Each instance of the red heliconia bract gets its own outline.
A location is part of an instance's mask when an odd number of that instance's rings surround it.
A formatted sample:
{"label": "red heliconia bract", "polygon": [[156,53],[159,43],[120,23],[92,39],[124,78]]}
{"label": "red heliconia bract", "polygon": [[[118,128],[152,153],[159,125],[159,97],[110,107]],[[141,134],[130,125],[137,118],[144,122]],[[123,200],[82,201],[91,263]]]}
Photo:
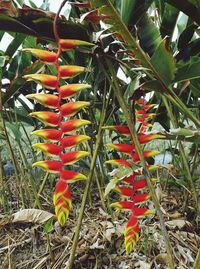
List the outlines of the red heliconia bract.
{"label": "red heliconia bract", "polygon": [[110,129],[115,131],[122,135],[126,136],[130,136],[130,131],[128,127],[129,126],[117,125],[115,126],[104,126],[103,129]]}
{"label": "red heliconia bract", "polygon": [[80,40],[64,39],[60,39],[59,42],[60,47],[61,45],[61,50],[64,51],[68,51],[73,49],[77,47],[78,46],[94,46],[94,44],[86,41]]}
{"label": "red heliconia bract", "polygon": [[64,66],[60,66],[58,70],[60,77],[64,79],[70,78],[76,76],[80,74],[81,73],[86,72],[89,70],[85,67],[81,66],[67,65],[62,65]]}
{"label": "red heliconia bract", "polygon": [[72,116],[74,115],[82,109],[90,105],[90,104],[91,103],[82,101],[79,101],[75,102],[70,102],[65,104],[60,107],[60,111],[63,117],[64,116],[68,116],[66,117]]}
{"label": "red heliconia bract", "polygon": [[73,116],[82,109],[83,109],[91,104],[85,101],[80,101],[64,102],[65,99],[75,96],[78,93],[83,90],[91,88],[91,85],[84,83],[63,84],[63,79],[71,78],[80,74],[80,73],[89,71],[88,68],[74,65],[60,65],[60,55],[62,51],[67,51],[75,48],[78,46],[93,46],[93,44],[89,42],[81,40],[63,39],[55,38],[58,42],[58,49],[57,53],[50,51],[28,48],[22,50],[28,52],[40,60],[48,64],[54,64],[57,72],[57,76],[46,74],[28,74],[22,77],[28,81],[34,81],[49,90],[56,90],[51,93],[40,93],[30,94],[26,97],[36,101],[48,108],[54,109],[54,112],[50,111],[35,111],[29,114],[33,117],[36,118],[46,125],[49,126],[55,127],[55,129],[51,128],[32,131],[32,134],[37,136],[45,140],[53,141],[54,143],[49,142],[41,143],[36,143],[32,146],[48,156],[53,156],[59,160],[48,160],[38,161],[33,164],[34,167],[39,167],[51,173],[55,173],[59,175],[59,179],[56,186],[54,194],[53,201],[57,218],[61,226],[64,226],[67,220],[70,210],[72,207],[72,199],[68,183],[72,183],[81,180],[86,180],[87,176],[75,171],[65,169],[65,165],[70,165],[89,155],[89,153],[85,151],[73,151],[65,152],[68,148],[73,147],[90,139],[90,137],[86,135],[76,134],[68,136],[64,135],[74,131],[92,122],[82,119],[71,119],[66,121],[64,117],[69,117]]}
{"label": "red heliconia bract", "polygon": [[129,184],[132,184],[135,179],[136,178],[138,178],[136,177],[143,175],[141,173],[137,173],[135,172],[131,175],[123,178],[122,181]]}
{"label": "red heliconia bract", "polygon": [[58,126],[60,118],[60,115],[56,113],[47,111],[36,111],[38,112],[33,112],[29,114],[31,116],[38,119],[38,120],[42,121],[45,125],[50,126]]}
{"label": "red heliconia bract", "polygon": [[57,216],[59,222],[61,226],[64,226],[68,217],[70,209],[71,209],[72,205],[72,199],[69,187],[66,181],[62,180],[59,180],[56,186],[54,194],[53,201],[55,208],[55,212]]}
{"label": "red heliconia bract", "polygon": [[30,134],[35,135],[45,140],[60,141],[62,134],[61,130],[53,129],[42,129],[34,131]]}
{"label": "red heliconia bract", "polygon": [[26,98],[32,99],[38,102],[44,106],[46,107],[53,108],[58,108],[59,104],[59,97],[55,95],[51,94],[30,94],[25,96],[28,97]]}
{"label": "red heliconia bract", "polygon": [[60,173],[60,178],[63,180],[65,180],[69,183],[75,182],[79,180],[86,180],[87,178],[86,176],[82,174],[72,170],[62,170]]}
{"label": "red heliconia bract", "polygon": [[82,151],[72,151],[70,152],[69,152],[62,154],[61,159],[63,163],[63,164],[70,165],[76,162],[82,158],[88,156],[89,154],[88,152]]}
{"label": "red heliconia bract", "polygon": [[[141,144],[145,144],[151,141],[152,140],[165,137],[161,134],[157,133],[153,134],[149,133],[139,133],[138,135],[138,139],[140,143]],[[106,126],[102,128],[105,129],[110,129],[114,130],[120,134],[126,136],[130,136],[130,131],[128,127],[124,126]],[[130,152],[134,149],[134,145],[122,144],[108,144],[108,146],[109,146],[120,151],[125,152],[129,152],[129,150],[130,148]],[[130,146],[132,146],[133,147],[131,150]],[[127,151],[126,149],[127,147]],[[114,146],[111,146],[112,145]],[[128,148],[129,146],[129,149]]]}
{"label": "red heliconia bract", "polygon": [[27,52],[28,52],[32,54],[34,56],[38,58],[42,61],[49,64],[55,64],[55,62],[57,59],[57,54],[53,52],[45,50],[30,48],[25,48],[21,50]]}
{"label": "red heliconia bract", "polygon": [[56,144],[48,143],[37,143],[33,145],[33,147],[40,150],[45,154],[48,156],[59,156],[60,152],[61,154],[62,148],[62,147]]}
{"label": "red heliconia bract", "polygon": [[120,166],[120,165],[124,166],[131,167],[132,165],[129,161],[121,159],[117,159],[115,160],[109,160],[104,163],[106,163]]}
{"label": "red heliconia bract", "polygon": [[138,240],[139,236],[139,226],[137,218],[135,215],[132,215],[129,220],[125,228],[124,233],[125,241],[125,245],[127,253],[131,252],[132,250],[135,246]]}
{"label": "red heliconia bract", "polygon": [[124,153],[131,154],[135,148],[133,145],[125,144],[107,144],[107,145],[110,149],[114,149]]}
{"label": "red heliconia bract", "polygon": [[76,130],[86,125],[91,124],[91,122],[87,120],[77,119],[71,119],[73,120],[69,120],[65,122],[61,122],[61,123],[60,127],[63,133],[68,133]]}
{"label": "red heliconia bract", "polygon": [[[151,151],[143,151],[143,154],[144,158],[152,157],[160,153],[158,152],[160,151],[153,150],[149,150]],[[136,153],[132,153],[131,155],[133,159],[133,160],[135,163],[140,161],[139,155]]]}
{"label": "red heliconia bract", "polygon": [[87,84],[65,84],[67,85],[60,86],[59,90],[61,98],[66,99],[64,98],[69,98],[74,96],[79,92],[83,90],[91,88],[91,85]]}
{"label": "red heliconia bract", "polygon": [[85,141],[89,140],[90,138],[89,136],[83,135],[72,135],[70,136],[66,136],[63,138],[62,139],[62,144],[64,148],[68,148],[78,145],[79,143],[83,143]]}
{"label": "red heliconia bract", "polygon": [[124,186],[117,186],[113,189],[120,194],[120,195],[128,197],[132,197],[134,195],[135,191],[133,188]]}
{"label": "red heliconia bract", "polygon": [[34,163],[33,166],[33,167],[38,166],[36,167],[41,167],[43,169],[49,171],[47,172],[58,173],[61,171],[62,166],[62,162],[53,160],[46,160],[44,161],[39,161]]}
{"label": "red heliconia bract", "polygon": [[52,90],[57,88],[58,84],[58,78],[55,76],[50,75],[46,74],[30,74],[23,76],[27,81],[36,81],[34,82],[38,83],[44,87],[48,89],[52,89]]}

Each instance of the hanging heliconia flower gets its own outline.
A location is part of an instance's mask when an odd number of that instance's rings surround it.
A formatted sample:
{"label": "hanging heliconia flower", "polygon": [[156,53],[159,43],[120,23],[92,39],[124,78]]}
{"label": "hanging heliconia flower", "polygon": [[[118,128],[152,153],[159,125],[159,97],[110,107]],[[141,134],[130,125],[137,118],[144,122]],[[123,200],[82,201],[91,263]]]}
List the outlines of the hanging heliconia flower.
{"label": "hanging heliconia flower", "polygon": [[[114,186],[113,190],[126,199],[122,201],[113,203],[110,206],[118,211],[127,210],[131,212],[131,216],[126,226],[124,231],[125,243],[126,250],[128,253],[132,251],[136,244],[139,238],[139,226],[138,217],[149,215],[154,213],[154,210],[150,210],[146,208],[142,207],[137,207],[141,204],[149,200],[150,196],[149,192],[144,190],[147,186],[147,182],[141,172],[133,172],[130,176],[130,168],[135,169],[135,165],[138,165],[140,161],[138,154],[135,151],[135,147],[134,143],[126,144],[121,143],[119,144],[108,144],[107,147],[112,150],[116,150],[128,156],[128,160],[124,159],[108,160],[106,163],[124,167],[128,167],[129,174],[117,182],[120,184]],[[141,145],[143,145],[154,139],[162,138],[163,136],[160,134],[156,134],[146,133],[147,129],[150,124],[146,121],[155,115],[154,113],[147,113],[147,111],[155,106],[151,104],[145,104],[144,98],[137,101],[137,105],[141,108],[136,111],[136,121],[140,124],[139,129],[138,139]],[[130,137],[131,135],[130,131],[128,127],[123,125],[119,125],[115,126],[104,126],[103,129],[112,130],[123,136]],[[159,153],[158,151],[154,150],[149,150],[147,151],[143,151],[144,158],[152,157]],[[147,165],[147,169],[151,170],[158,168],[156,165]],[[152,182],[155,182],[156,180],[152,178]]]}
{"label": "hanging heliconia flower", "polygon": [[55,173],[59,175],[59,180],[56,186],[53,199],[53,203],[55,207],[55,211],[58,221],[61,226],[65,225],[69,212],[72,207],[72,198],[68,184],[80,180],[87,180],[86,176],[76,171],[65,169],[68,167],[83,158],[88,156],[90,154],[85,151],[66,151],[82,143],[88,141],[90,137],[83,134],[73,134],[73,132],[86,125],[91,123],[90,121],[76,118],[69,118],[75,116],[80,110],[85,109],[91,104],[89,102],[81,101],[76,101],[64,102],[64,100],[73,97],[81,91],[91,88],[91,85],[82,83],[60,85],[60,79],[64,79],[71,78],[80,74],[80,73],[89,71],[86,67],[73,65],[59,65],[59,57],[62,51],[72,50],[78,46],[93,46],[93,44],[82,40],[59,39],[58,50],[55,54],[55,52],[40,49],[28,48],[22,50],[29,53],[30,53],[35,57],[47,64],[55,65],[57,72],[57,76],[46,74],[28,74],[23,77],[28,81],[33,81],[39,84],[48,90],[52,90],[51,93],[38,93],[26,95],[27,97],[54,111],[34,111],[29,115],[40,120],[43,124],[55,128],[46,128],[33,131],[31,134],[43,139],[45,141],[41,143],[35,143],[33,147],[47,156],[55,158],[51,160],[42,160],[34,163],[33,167],[39,167],[51,173]]}

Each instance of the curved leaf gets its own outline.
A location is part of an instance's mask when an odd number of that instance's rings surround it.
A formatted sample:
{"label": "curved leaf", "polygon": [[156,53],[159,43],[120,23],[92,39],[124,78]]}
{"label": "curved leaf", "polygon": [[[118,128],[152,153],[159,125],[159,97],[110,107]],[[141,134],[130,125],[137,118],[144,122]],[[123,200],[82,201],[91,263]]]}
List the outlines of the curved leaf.
{"label": "curved leaf", "polygon": [[175,61],[171,52],[167,46],[166,41],[168,40],[164,39],[163,40],[158,47],[153,55],[151,59],[151,62],[154,67],[166,85],[169,86],[172,82],[175,76]]}

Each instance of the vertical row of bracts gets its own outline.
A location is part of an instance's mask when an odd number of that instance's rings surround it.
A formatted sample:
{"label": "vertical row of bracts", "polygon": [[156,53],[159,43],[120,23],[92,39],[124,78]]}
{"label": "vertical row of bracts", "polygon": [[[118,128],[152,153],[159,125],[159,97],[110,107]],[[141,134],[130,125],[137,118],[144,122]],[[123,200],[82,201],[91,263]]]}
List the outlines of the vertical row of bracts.
{"label": "vertical row of bracts", "polygon": [[[153,212],[155,211],[141,206],[141,204],[145,202],[150,198],[150,193],[146,190],[147,182],[140,168],[140,159],[138,155],[135,150],[135,145],[132,143],[129,144],[125,143],[120,144],[107,144],[108,148],[116,150],[121,152],[122,156],[127,155],[129,159],[118,159],[106,161],[106,163],[119,166],[125,168],[125,175],[117,179],[116,174],[112,180],[115,184],[114,185],[114,190],[118,193],[125,198],[123,201],[112,203],[111,207],[115,208],[117,211],[122,210],[128,210],[131,212],[131,216],[125,228],[124,234],[125,238],[125,246],[127,252],[131,252],[135,246],[138,240],[139,236],[139,230],[138,217],[146,216],[146,215],[155,213]],[[145,104],[145,99],[140,99],[142,100],[138,100],[136,105],[139,109],[136,110],[136,120],[139,125],[138,138],[141,145],[143,145],[152,140],[157,138],[161,138],[162,136],[158,134],[152,134],[147,132],[148,127],[152,125],[147,120],[152,117],[155,113],[148,113],[149,109],[154,107],[154,105]],[[104,129],[110,129],[115,131],[119,134],[123,136],[131,138],[131,136],[128,126],[119,125],[117,126],[105,126]],[[159,153],[158,151],[154,150],[144,150],[143,154],[145,158],[152,157]],[[151,170],[158,168],[156,165],[148,165],[148,169]],[[152,178],[152,182],[156,181]]]}
{"label": "vertical row of bracts", "polygon": [[72,164],[84,157],[89,155],[89,153],[85,151],[74,151],[71,149],[78,145],[78,144],[90,139],[90,137],[75,132],[81,127],[91,123],[88,120],[80,119],[74,117],[81,109],[86,108],[91,104],[89,102],[81,101],[73,101],[72,97],[82,90],[91,88],[91,86],[83,83],[77,84],[66,84],[66,79],[71,78],[83,72],[87,72],[87,68],[81,66],[69,65],[62,65],[61,52],[71,50],[78,46],[91,46],[91,43],[79,40],[59,39],[57,52],[50,51],[39,49],[33,49],[29,48],[24,50],[45,63],[46,64],[56,66],[57,74],[56,76],[48,74],[28,74],[23,77],[28,81],[33,81],[43,86],[46,89],[41,93],[29,94],[27,97],[35,101],[50,109],[45,111],[37,111],[30,114],[33,117],[41,121],[45,126],[45,128],[32,132],[32,134],[37,136],[45,142],[33,144],[33,147],[43,152],[46,156],[53,157],[53,159],[46,158],[46,160],[38,161],[32,165],[39,167],[52,173],[56,173],[59,175],[59,179],[55,189],[53,200],[55,211],[59,224],[63,226],[65,224],[72,206],[72,199],[68,183],[69,183],[79,180],[85,180],[86,176],[73,170],[68,170],[67,166]]}

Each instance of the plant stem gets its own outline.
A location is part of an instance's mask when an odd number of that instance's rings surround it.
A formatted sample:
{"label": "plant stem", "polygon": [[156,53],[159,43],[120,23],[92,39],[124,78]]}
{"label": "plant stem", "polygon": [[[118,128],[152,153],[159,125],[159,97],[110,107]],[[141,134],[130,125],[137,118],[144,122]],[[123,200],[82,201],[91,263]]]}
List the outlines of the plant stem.
{"label": "plant stem", "polygon": [[[75,233],[72,246],[70,257],[67,265],[65,269],[72,269],[73,267],[75,256],[77,246],[79,237],[80,230],[82,222],[84,212],[87,200],[88,195],[92,181],[93,177],[97,158],[99,149],[101,143],[102,135],[101,137],[102,131],[102,127],[104,124],[106,113],[110,98],[107,98],[106,103],[103,103],[101,118],[101,120],[99,126],[98,133],[96,139],[95,148],[91,161],[90,169],[87,181],[87,185],[86,185],[82,200],[80,211],[76,226]],[[110,97],[111,90],[110,88],[109,97]]]}
{"label": "plant stem", "polygon": [[[37,192],[36,187],[35,181],[32,174],[32,171],[30,171],[29,174],[28,178],[29,178],[30,183],[33,193],[35,200],[35,206],[39,208],[40,210],[41,208],[41,206]],[[27,171],[25,172],[28,172],[31,168],[30,169],[24,152],[24,151],[22,146],[19,140],[18,143],[18,144],[22,160],[23,164]]]}
{"label": "plant stem", "polygon": [[[47,180],[48,180],[49,174],[49,172],[46,172],[46,173],[43,180],[42,179],[42,183],[39,190],[37,194],[37,195],[39,198],[43,190]],[[35,200],[34,208],[35,208],[37,204],[36,205],[36,201]]]}
{"label": "plant stem", "polygon": [[200,247],[199,249],[194,263],[193,269],[199,269],[200,267]]}
{"label": "plant stem", "polygon": [[8,146],[10,153],[10,155],[14,169],[15,173],[15,175],[18,187],[19,187],[19,192],[21,199],[23,208],[25,208],[25,202],[24,198],[23,191],[19,176],[18,171],[17,164],[17,160],[16,160],[14,152],[9,138],[5,123],[4,119],[2,119],[3,125],[3,129],[5,134],[6,142]]}
{"label": "plant stem", "polygon": [[[190,170],[187,160],[185,152],[183,145],[183,144],[180,140],[178,143],[181,156],[182,163],[182,167],[186,169],[187,177],[189,181],[192,191],[194,200],[196,204],[196,207],[198,216],[200,216],[200,206],[198,202],[198,198],[195,187]],[[165,97],[163,97],[163,101],[164,103],[170,118],[172,122],[172,124],[174,128],[178,128],[178,123],[176,118],[175,118],[171,108],[168,103]]]}
{"label": "plant stem", "polygon": [[25,134],[27,140],[30,146],[31,152],[32,150],[32,155],[35,162],[35,156],[31,141],[29,136],[26,130],[26,129],[22,123],[21,126]]}
{"label": "plant stem", "polygon": [[4,205],[3,206],[4,212],[7,212],[7,200],[5,188],[5,184],[3,176],[3,164],[2,160],[1,151],[0,152],[0,187],[1,185],[0,190],[0,204]]}
{"label": "plant stem", "polygon": [[106,210],[107,212],[106,205],[104,200],[104,196],[102,190],[102,189],[98,175],[97,170],[98,169],[94,169],[94,173],[95,179],[99,193],[101,201],[102,207],[106,213]]}

